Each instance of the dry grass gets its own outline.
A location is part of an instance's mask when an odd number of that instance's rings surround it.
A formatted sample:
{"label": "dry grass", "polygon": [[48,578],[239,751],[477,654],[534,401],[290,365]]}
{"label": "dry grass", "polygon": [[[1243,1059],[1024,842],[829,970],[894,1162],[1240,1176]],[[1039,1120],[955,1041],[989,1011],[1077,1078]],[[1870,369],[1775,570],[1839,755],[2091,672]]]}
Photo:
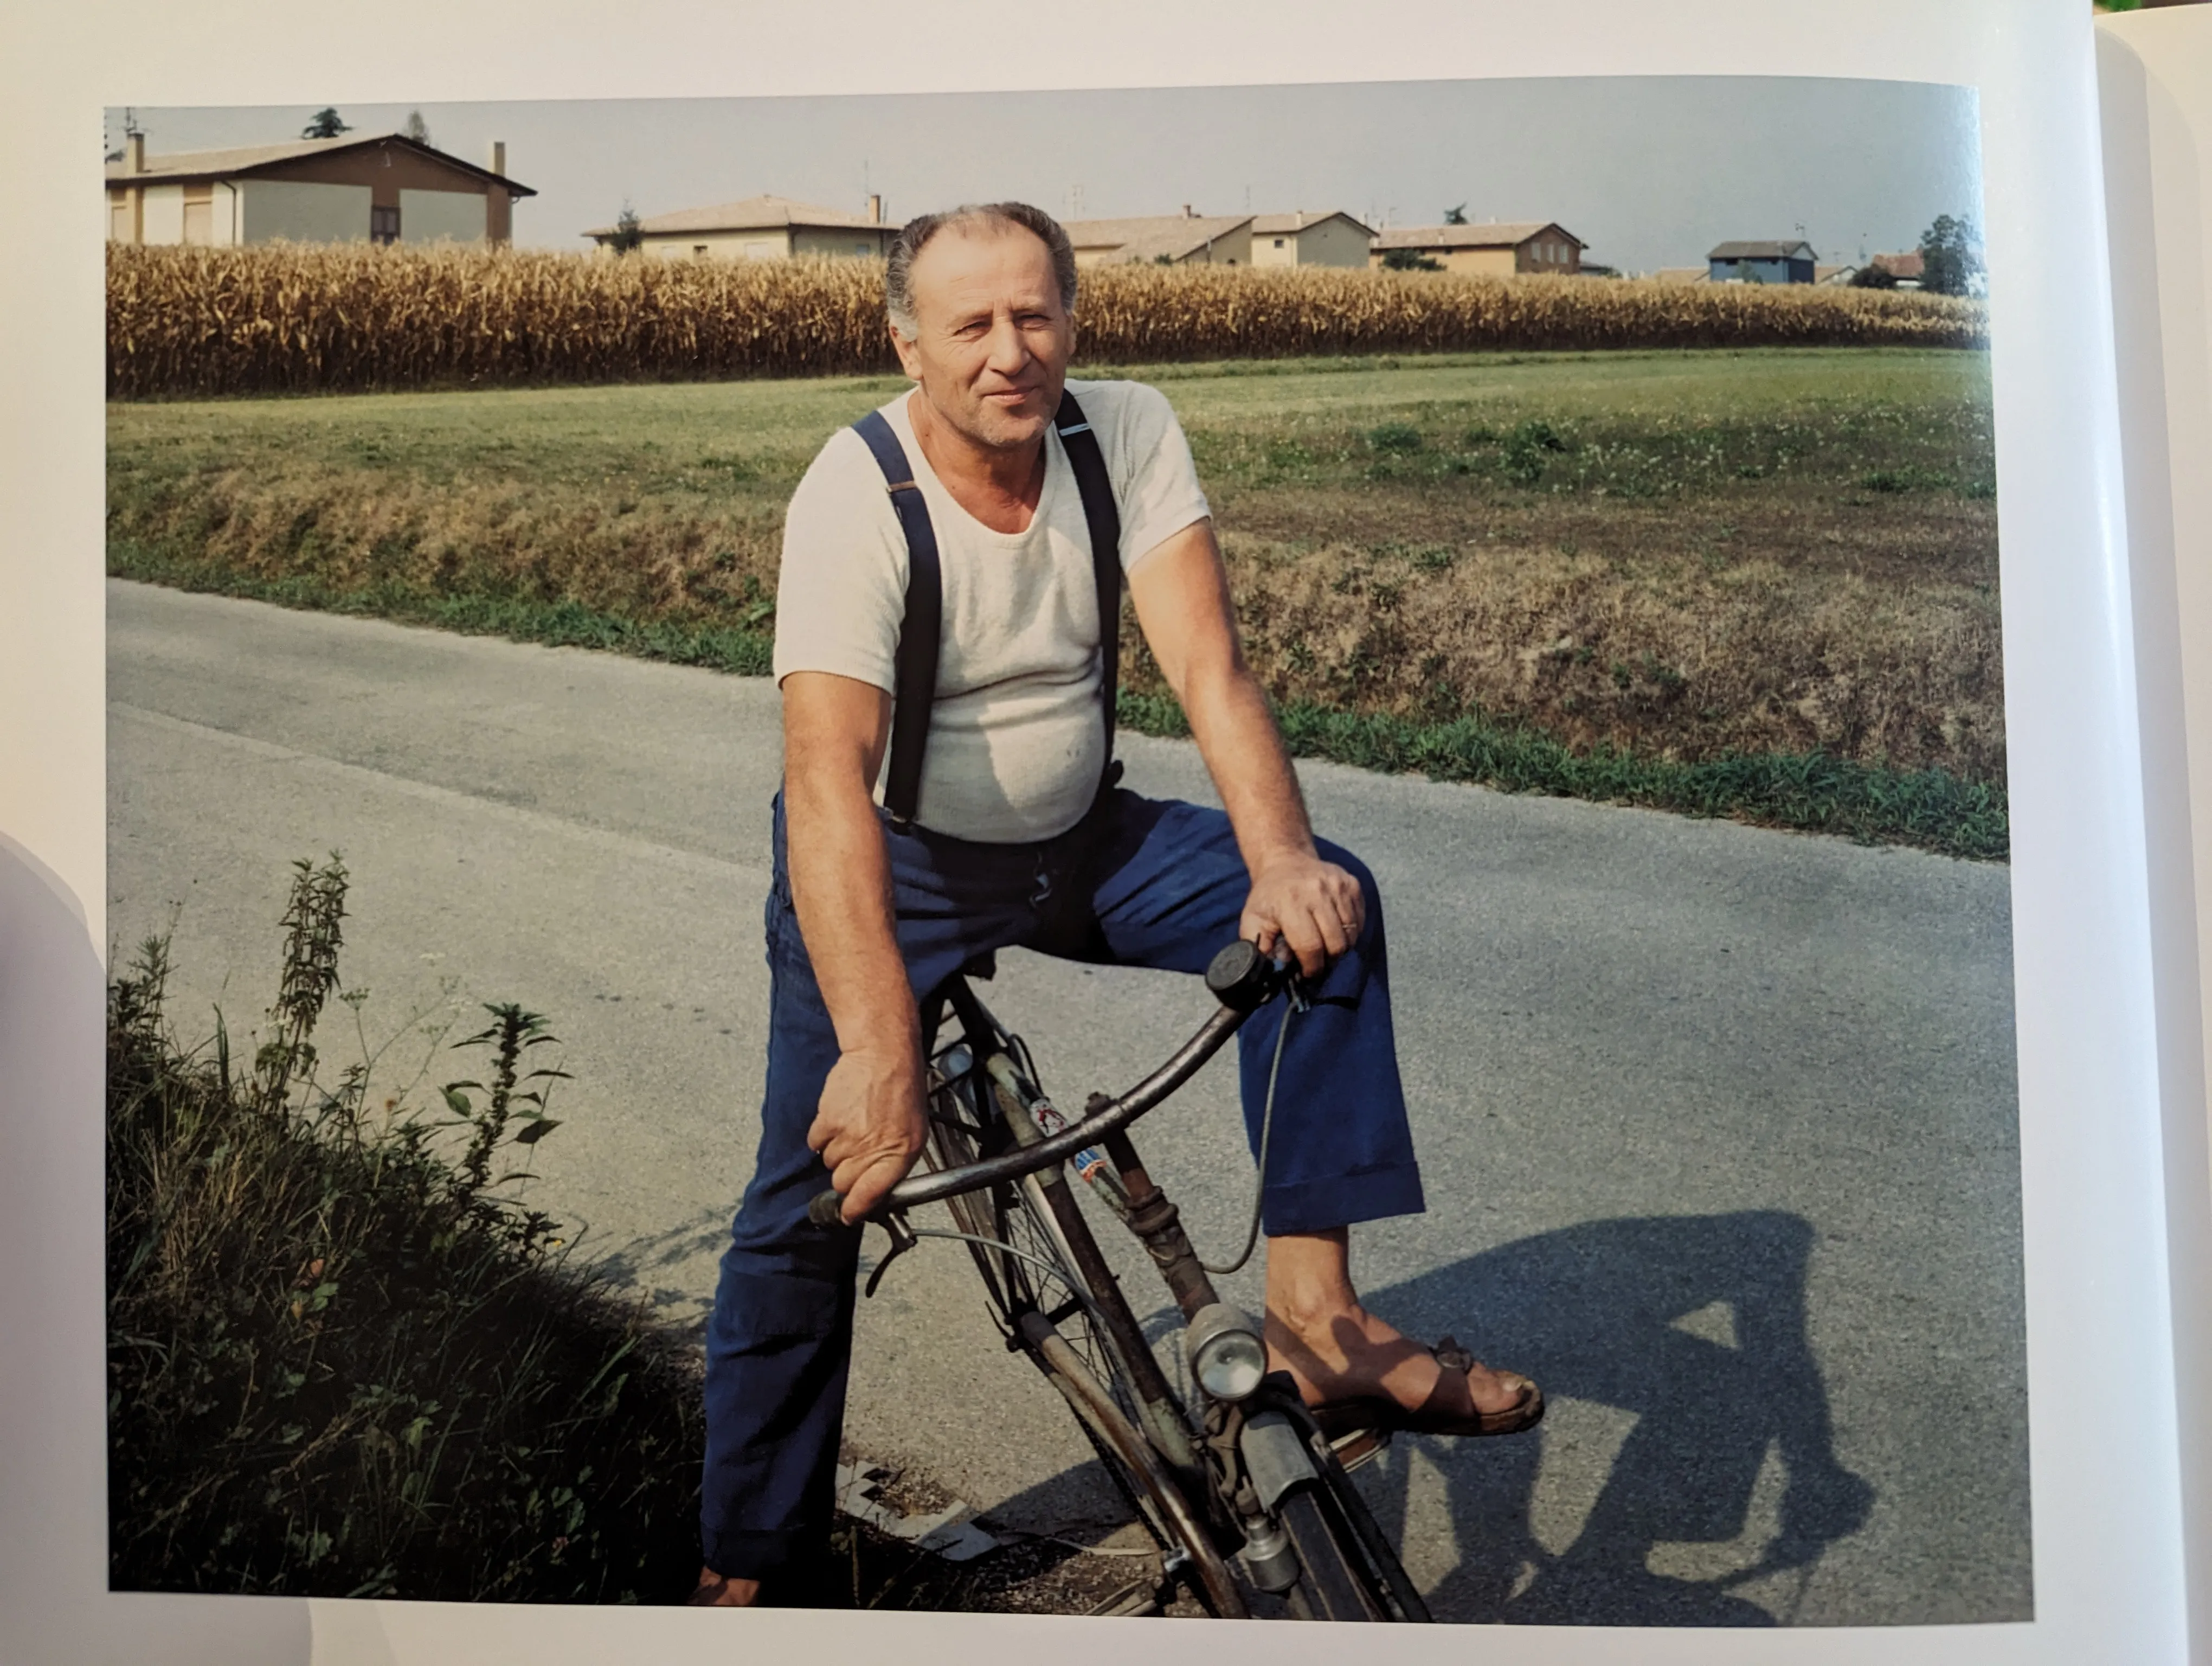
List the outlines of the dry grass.
{"label": "dry grass", "polygon": [[[273,245],[235,249],[109,246],[107,275],[109,393],[118,398],[849,374],[895,368],[884,334],[881,265],[864,261],[758,262],[665,261],[545,253]],[[1978,304],[1934,296],[1802,286],[1704,285],[1545,277],[1504,280],[1372,271],[1123,267],[1086,270],[1079,306],[1083,355],[1101,365],[1342,353],[1779,345],[1975,347],[1983,344],[1985,318]]]}
{"label": "dry grass", "polygon": [[[1432,724],[1469,713],[1532,727],[1583,752],[1604,745],[1665,761],[1809,752],[2001,784],[2004,776],[1996,520],[1984,362],[1977,355],[1812,350],[1741,354],[1613,354],[1166,373],[1218,517],[1252,657],[1278,700]],[[878,380],[113,407],[108,528],[112,570],[166,581],[763,670],[784,502],[823,436],[901,386]],[[1142,695],[1161,685],[1130,629],[1124,685]]]}

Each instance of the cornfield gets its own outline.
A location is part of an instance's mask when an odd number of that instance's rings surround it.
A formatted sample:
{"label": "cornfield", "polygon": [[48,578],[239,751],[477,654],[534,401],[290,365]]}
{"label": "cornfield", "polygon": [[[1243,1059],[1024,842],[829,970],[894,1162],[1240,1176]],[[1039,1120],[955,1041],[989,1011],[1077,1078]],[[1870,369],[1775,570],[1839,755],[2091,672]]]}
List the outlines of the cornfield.
{"label": "cornfield", "polygon": [[[867,261],[672,261],[498,251],[428,251],[282,244],[238,249],[111,246],[107,258],[108,392],[112,398],[289,393],[434,386],[729,379],[875,373],[896,368],[885,336],[881,265]],[[1712,285],[1537,277],[1506,280],[1355,270],[1110,266],[1085,269],[1079,306],[1079,358],[1097,365],[1316,355],[1498,350],[1875,345],[1971,348],[1984,344],[1986,316],[1978,302],[1929,295],[1802,286]]]}

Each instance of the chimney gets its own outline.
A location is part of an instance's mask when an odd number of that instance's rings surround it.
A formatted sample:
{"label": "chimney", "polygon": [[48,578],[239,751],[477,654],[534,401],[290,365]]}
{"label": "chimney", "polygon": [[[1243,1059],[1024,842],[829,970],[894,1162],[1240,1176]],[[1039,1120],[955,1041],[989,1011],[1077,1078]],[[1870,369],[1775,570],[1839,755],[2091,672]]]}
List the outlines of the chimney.
{"label": "chimney", "polygon": [[126,159],[127,171],[134,175],[145,173],[145,135],[142,132],[132,131],[126,136]]}
{"label": "chimney", "polygon": [[1182,207],[1182,213],[1184,217],[1188,218],[1195,217],[1194,211],[1192,204],[1185,204]]}
{"label": "chimney", "polygon": [[871,193],[867,198],[867,213],[869,221],[872,224],[881,225],[884,220],[883,210],[883,198],[880,193]]}
{"label": "chimney", "polygon": [[[486,191],[486,242],[491,247],[503,247],[511,245],[513,203],[505,185],[492,185]],[[493,174],[505,179],[506,147],[502,140],[492,140],[489,147],[489,168]]]}

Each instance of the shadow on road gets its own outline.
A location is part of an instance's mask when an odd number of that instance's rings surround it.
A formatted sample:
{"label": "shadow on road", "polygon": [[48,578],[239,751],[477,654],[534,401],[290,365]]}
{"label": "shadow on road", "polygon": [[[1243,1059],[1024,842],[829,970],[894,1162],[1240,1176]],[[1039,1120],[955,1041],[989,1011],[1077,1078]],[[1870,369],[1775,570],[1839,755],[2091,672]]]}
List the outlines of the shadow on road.
{"label": "shadow on road", "polygon": [[[1384,1529],[1406,1547],[1439,1619],[1588,1625],[1771,1626],[1778,1614],[1735,1590],[1778,1572],[1809,1569],[1829,1545],[1864,1524],[1875,1494],[1868,1482],[1842,1468],[1832,1449],[1826,1394],[1806,1341],[1804,1291],[1811,1227],[1792,1213],[1765,1213],[1598,1221],[1520,1241],[1367,1295],[1375,1310],[1426,1341],[1449,1332],[1478,1357],[1528,1373],[1543,1385],[1554,1409],[1540,1435],[1496,1440],[1405,1439],[1359,1478]],[[1090,1478],[1079,1470],[1046,1482],[992,1513],[1009,1519],[1044,1517]],[[1414,1479],[1424,1467],[1440,1476],[1453,1560],[1438,1578],[1436,1565],[1444,1535],[1432,1481]]]}
{"label": "shadow on road", "polygon": [[[1829,1544],[1863,1525],[1874,1496],[1869,1484],[1842,1468],[1833,1451],[1826,1395],[1806,1340],[1804,1286],[1812,1229],[1797,1215],[1763,1212],[1705,1217],[1633,1219],[1591,1223],[1516,1243],[1374,1293],[1370,1304],[1395,1324],[1430,1339],[1449,1330],[1474,1354],[1535,1377],[1553,1402],[1613,1408],[1614,1429],[1633,1419],[1603,1475],[1574,1476],[1589,1453],[1564,1450],[1566,1419],[1556,1412],[1543,1440],[1409,1442],[1443,1479],[1459,1561],[1431,1590],[1434,1606],[1457,1619],[1564,1624],[1771,1625],[1775,1616],[1732,1589],[1778,1571],[1809,1568]],[[1533,1517],[1540,1468],[1557,1462],[1567,1488],[1592,1499],[1577,1532],[1547,1548]],[[1387,1529],[1405,1530],[1411,1453],[1398,1450],[1369,1493]],[[1771,1449],[1786,1478],[1764,1524],[1750,1518]],[[1692,1573],[1659,1572],[1650,1565],[1663,1546],[1669,1560],[1719,1564]],[[1699,1547],[1729,1547],[1701,1559]]]}

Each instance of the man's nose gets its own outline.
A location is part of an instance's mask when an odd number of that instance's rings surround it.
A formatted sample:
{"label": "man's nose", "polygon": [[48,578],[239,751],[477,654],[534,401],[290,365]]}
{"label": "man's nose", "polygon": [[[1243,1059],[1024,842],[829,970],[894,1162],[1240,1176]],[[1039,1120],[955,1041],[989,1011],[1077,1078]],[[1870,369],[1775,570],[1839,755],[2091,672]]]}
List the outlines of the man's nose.
{"label": "man's nose", "polygon": [[1010,316],[994,320],[988,339],[988,350],[987,362],[989,369],[1011,377],[1024,368],[1031,356],[1023,333]]}

